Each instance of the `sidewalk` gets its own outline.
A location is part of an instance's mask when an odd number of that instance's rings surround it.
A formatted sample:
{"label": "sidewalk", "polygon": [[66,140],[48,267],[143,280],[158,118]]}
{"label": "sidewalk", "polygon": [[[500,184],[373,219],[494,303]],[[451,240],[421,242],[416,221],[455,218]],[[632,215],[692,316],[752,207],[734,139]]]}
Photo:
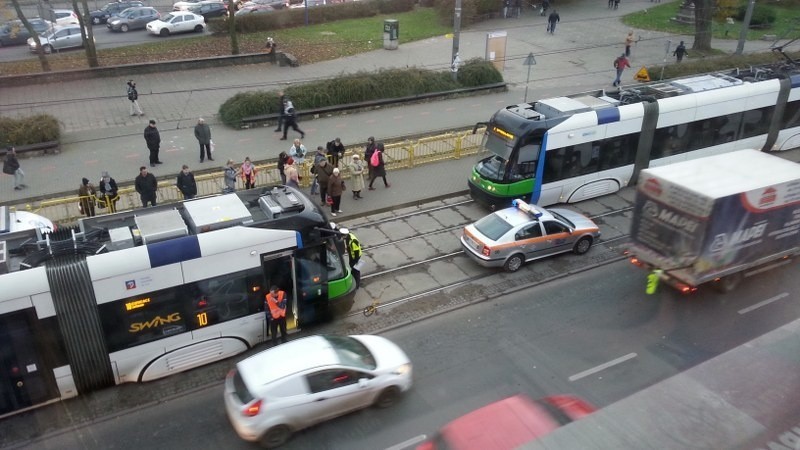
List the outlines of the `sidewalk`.
{"label": "sidewalk", "polygon": [[[147,159],[142,132],[150,118],[157,120],[162,138],[162,158],[166,164],[154,172],[159,177],[177,173],[184,162],[198,172],[212,166],[199,164],[198,147],[192,131],[198,117],[204,117],[212,126],[212,134],[218,149],[218,170],[228,157],[241,162],[246,155],[256,160],[274,158],[289,146],[271,127],[238,131],[224,126],[215,118],[220,105],[235,93],[250,90],[278,89],[289,84],[358,71],[370,72],[383,68],[414,66],[445,71],[450,61],[453,39],[438,37],[416,42],[401,43],[398,50],[379,50],[351,57],[296,68],[259,65],[153,74],[136,78],[145,117],[130,117],[125,92],[125,79],[116,78],[87,80],[39,86],[0,88],[0,113],[9,116],[46,112],[56,116],[63,124],[62,152],[57,155],[45,155],[20,160],[30,189],[15,192],[9,179],[0,184],[1,203],[14,205],[25,199],[75,191],[84,176],[96,181],[102,171],[108,171],[120,183],[131,182]],[[554,36],[545,32],[545,18],[529,11],[519,19],[496,19],[461,31],[460,52],[462,59],[484,57],[487,32],[503,30],[508,34],[504,75],[511,88],[505,93],[389,108],[370,112],[301,122],[300,126],[307,132],[306,147],[313,149],[338,135],[347,146],[363,143],[370,134],[379,139],[471,125],[488,119],[498,108],[523,101],[529,68],[522,64],[529,53],[534,53],[537,64],[531,67],[528,100],[610,87],[614,75],[611,62],[622,50],[627,28],[618,20],[621,15],[653,5],[645,1],[624,4],[619,10],[608,10],[604,4],[587,0],[557,8],[562,19]],[[692,42],[692,36],[668,36],[663,33],[642,31],[641,40],[632,50],[632,68],[625,75],[628,84],[640,66],[663,62],[665,40]],[[736,41],[714,41],[713,47],[733,52]],[[767,43],[748,43],[748,52],[768,47]]]}

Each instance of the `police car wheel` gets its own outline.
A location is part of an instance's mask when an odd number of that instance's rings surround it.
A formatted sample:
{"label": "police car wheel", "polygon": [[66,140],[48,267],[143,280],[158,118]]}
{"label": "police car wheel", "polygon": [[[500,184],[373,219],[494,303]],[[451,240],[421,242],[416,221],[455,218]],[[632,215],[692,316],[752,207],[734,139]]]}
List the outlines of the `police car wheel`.
{"label": "police car wheel", "polygon": [[521,254],[515,254],[507,259],[504,265],[504,269],[509,272],[515,272],[520,269],[525,260]]}
{"label": "police car wheel", "polygon": [[592,245],[592,238],[585,236],[577,241],[574,246],[573,250],[575,254],[581,255],[585,253],[589,250]]}

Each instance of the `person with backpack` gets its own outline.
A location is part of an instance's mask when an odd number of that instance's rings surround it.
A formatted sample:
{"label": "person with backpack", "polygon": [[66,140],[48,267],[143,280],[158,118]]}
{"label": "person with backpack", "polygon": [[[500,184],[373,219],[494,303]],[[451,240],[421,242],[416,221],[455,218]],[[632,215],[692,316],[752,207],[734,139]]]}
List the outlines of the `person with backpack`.
{"label": "person with backpack", "polygon": [[621,81],[621,77],[625,68],[629,68],[631,67],[627,58],[626,57],[625,53],[622,53],[621,56],[615,59],[613,65],[616,70],[616,77],[612,85],[618,87]]}
{"label": "person with backpack", "polygon": [[372,177],[369,184],[369,190],[374,190],[373,183],[379,176],[383,180],[385,187],[389,189],[390,185],[386,178],[385,163],[383,155],[384,151],[384,145],[382,142],[376,144],[375,149],[369,160],[370,167],[372,168]]}
{"label": "person with backpack", "polygon": [[138,103],[138,93],[135,82],[132,80],[127,81],[127,97],[131,103],[130,114],[132,116],[142,116],[143,112],[140,107]]}
{"label": "person with backpack", "polygon": [[372,180],[373,176],[373,169],[370,163],[371,157],[375,149],[375,141],[373,136],[370,136],[367,141],[367,144],[365,148],[364,157],[364,162],[367,167],[367,180]]}
{"label": "person with backpack", "polygon": [[557,22],[560,22],[560,17],[556,10],[554,9],[550,14],[548,17],[548,23],[547,30],[550,34],[554,34]]}
{"label": "person with backpack", "polygon": [[327,156],[334,167],[339,167],[339,161],[344,158],[345,152],[346,150],[339,137],[337,137],[332,141],[331,141],[326,144]]}

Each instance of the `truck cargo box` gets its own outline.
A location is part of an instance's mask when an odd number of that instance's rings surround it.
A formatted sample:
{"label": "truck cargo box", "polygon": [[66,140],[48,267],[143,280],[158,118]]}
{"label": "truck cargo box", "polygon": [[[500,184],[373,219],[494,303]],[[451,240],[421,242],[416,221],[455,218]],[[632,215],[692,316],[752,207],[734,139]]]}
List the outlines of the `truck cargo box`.
{"label": "truck cargo box", "polygon": [[744,150],[642,170],[638,183],[631,234],[634,245],[631,250],[640,261],[694,286],[776,258],[797,253],[800,246],[800,165],[756,150]]}

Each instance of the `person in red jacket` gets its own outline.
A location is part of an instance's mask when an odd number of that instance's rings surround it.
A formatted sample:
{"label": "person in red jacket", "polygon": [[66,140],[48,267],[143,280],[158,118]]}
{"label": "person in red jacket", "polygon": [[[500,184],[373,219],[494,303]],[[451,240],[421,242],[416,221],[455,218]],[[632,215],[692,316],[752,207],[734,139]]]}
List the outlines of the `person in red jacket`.
{"label": "person in red jacket", "polygon": [[272,342],[273,346],[277,345],[277,332],[280,327],[281,333],[281,342],[284,343],[288,342],[287,333],[286,316],[287,300],[285,291],[279,290],[277,286],[272,286],[265,299],[270,320],[270,329]]}
{"label": "person in red jacket", "polygon": [[620,57],[616,58],[614,62],[614,67],[616,70],[616,77],[612,85],[616,87],[620,85],[622,74],[625,68],[629,68],[631,67],[627,58],[624,52]]}

